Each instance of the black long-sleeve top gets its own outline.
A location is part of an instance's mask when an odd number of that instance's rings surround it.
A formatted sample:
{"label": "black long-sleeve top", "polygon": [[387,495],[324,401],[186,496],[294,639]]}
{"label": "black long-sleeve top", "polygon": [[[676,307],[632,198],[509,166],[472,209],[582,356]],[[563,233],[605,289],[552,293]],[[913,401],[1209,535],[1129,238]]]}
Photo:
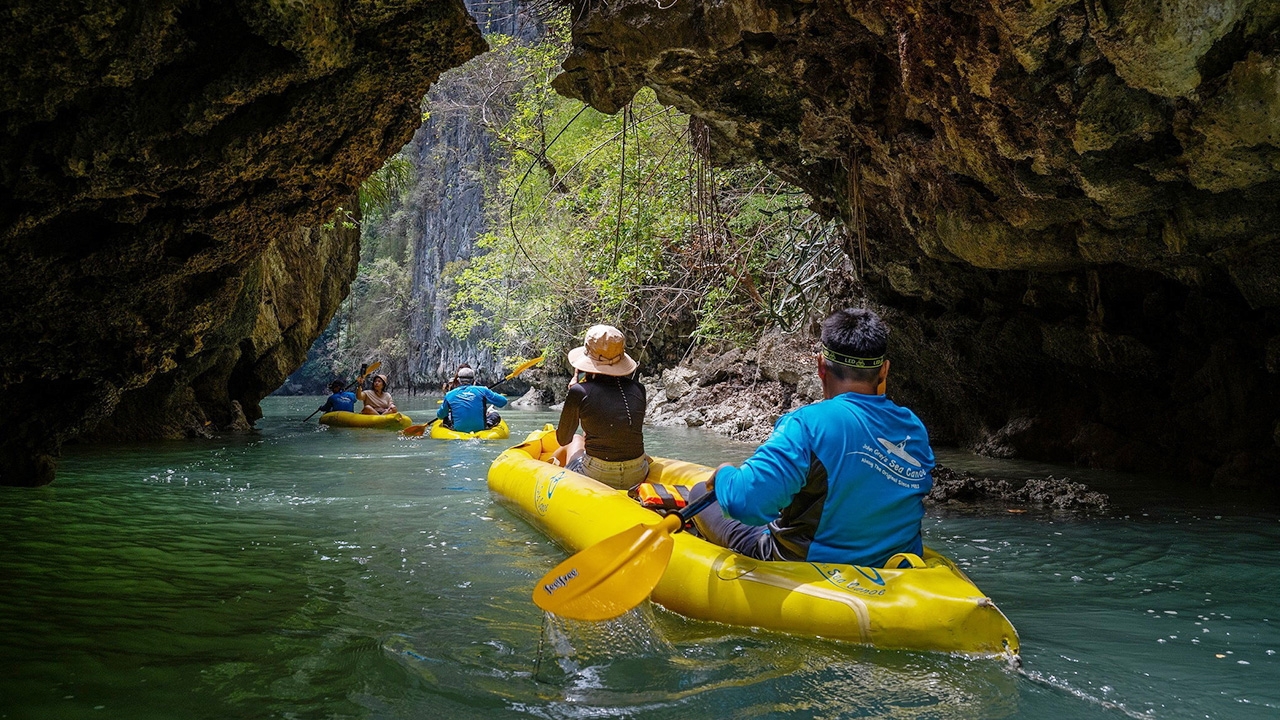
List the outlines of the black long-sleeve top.
{"label": "black long-sleeve top", "polygon": [[601,375],[593,375],[588,380],[570,386],[557,429],[557,440],[562,445],[568,444],[580,423],[584,431],[587,454],[598,459],[613,462],[635,459],[645,454],[642,427],[646,411],[647,393],[642,384],[630,378]]}

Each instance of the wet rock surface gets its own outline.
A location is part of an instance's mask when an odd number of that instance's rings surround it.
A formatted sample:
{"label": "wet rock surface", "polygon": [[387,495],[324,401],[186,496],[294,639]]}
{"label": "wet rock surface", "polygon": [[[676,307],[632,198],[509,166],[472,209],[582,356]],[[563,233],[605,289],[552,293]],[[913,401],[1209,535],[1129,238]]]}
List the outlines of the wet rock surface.
{"label": "wet rock surface", "polygon": [[347,236],[344,247],[316,248],[320,235],[298,229],[319,227],[386,158],[402,146],[420,122],[418,102],[439,73],[484,50],[484,43],[461,2],[422,0],[414,2],[226,3],[190,2],[62,4],[26,0],[6,7],[0,56],[8,91],[0,99],[0,231],[1,305],[9,316],[0,344],[0,380],[7,403],[0,410],[0,485],[39,485],[51,481],[60,443],[98,426],[131,394],[137,405],[108,432],[128,437],[151,420],[167,437],[176,426],[234,428],[257,417],[257,401],[280,381],[279,367],[297,365],[310,342],[311,326],[326,322],[335,290],[323,284],[332,277],[346,293],[355,241]]}
{"label": "wet rock surface", "polygon": [[[657,426],[700,427],[743,442],[758,444],[766,441],[778,417],[796,408],[822,400],[821,385],[816,375],[816,356],[807,350],[814,342],[807,337],[770,332],[752,350],[721,352],[704,348],[684,364],[644,379],[649,398],[645,423]],[[1017,480],[983,477],[939,465],[933,472],[934,486],[926,500],[930,504],[952,506],[994,506],[1088,513],[1104,513],[1111,507],[1108,496],[1064,477],[1025,478]]]}
{"label": "wet rock surface", "polygon": [[275,390],[304,359],[313,340],[321,333],[341,304],[358,269],[359,228],[338,226],[327,229],[299,228],[271,245],[246,273],[244,285],[228,320],[206,342],[208,350],[195,355],[143,387],[123,394],[113,414],[81,436],[90,441],[110,441],[208,436],[214,431],[247,431],[261,415],[258,400]]}
{"label": "wet rock surface", "polygon": [[843,218],[849,230],[845,250],[859,269],[866,297],[885,310],[894,328],[895,391],[945,444],[987,448],[993,454],[1162,473],[1220,485],[1275,485],[1280,391],[1275,348],[1280,332],[1280,138],[1276,118],[1280,8],[1273,3],[1202,0],[1180,3],[935,3],[913,0],[804,3],[739,0],[662,3],[622,0],[608,4],[575,2],[574,48],[555,86],[605,111],[617,112],[641,85],[711,127],[714,157],[724,162],[755,157],[811,193],[818,211]]}
{"label": "wet rock surface", "polygon": [[1111,500],[1106,494],[1091,490],[1084,484],[1065,478],[1046,477],[1017,480],[988,478],[938,465],[933,472],[934,486],[926,499],[927,503],[940,505],[977,504],[993,504],[1036,507],[1054,510],[1064,510],[1085,513],[1102,513],[1111,509]]}
{"label": "wet rock surface", "polygon": [[698,350],[686,363],[644,379],[649,399],[645,423],[657,426],[702,427],[742,442],[759,443],[766,439],[780,416],[798,407],[822,399],[821,387],[816,376],[816,360],[814,354],[803,349],[802,341],[771,331],[761,339],[756,347],[748,350],[704,348]]}

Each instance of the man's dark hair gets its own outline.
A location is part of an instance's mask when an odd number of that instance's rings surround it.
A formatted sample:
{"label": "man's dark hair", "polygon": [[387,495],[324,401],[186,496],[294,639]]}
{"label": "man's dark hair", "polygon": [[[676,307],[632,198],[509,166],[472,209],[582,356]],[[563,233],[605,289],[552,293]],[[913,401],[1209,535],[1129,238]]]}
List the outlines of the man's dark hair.
{"label": "man's dark hair", "polygon": [[[889,328],[874,311],[863,308],[851,308],[836,312],[823,321],[821,329],[821,340],[824,347],[825,363],[828,373],[842,380],[858,382],[873,382],[877,379],[887,347]],[[873,365],[869,367],[855,367],[841,360],[851,361],[858,365]]]}
{"label": "man's dark hair", "polygon": [[335,392],[340,392],[345,389],[346,385],[342,380],[336,379],[330,383],[328,387]]}

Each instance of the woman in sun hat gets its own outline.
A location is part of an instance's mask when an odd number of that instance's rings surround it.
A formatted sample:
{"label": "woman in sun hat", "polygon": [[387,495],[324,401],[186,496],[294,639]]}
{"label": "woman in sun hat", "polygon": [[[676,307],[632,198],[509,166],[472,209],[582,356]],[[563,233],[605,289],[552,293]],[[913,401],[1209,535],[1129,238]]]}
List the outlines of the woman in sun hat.
{"label": "woman in sun hat", "polygon": [[382,374],[376,374],[372,376],[370,389],[357,388],[357,397],[363,402],[361,413],[366,414],[383,415],[396,412],[397,409],[387,388],[387,377]]}
{"label": "woman in sun hat", "polygon": [[[570,351],[568,361],[578,372],[568,391],[556,433],[561,448],[556,454],[557,460],[568,469],[586,475],[615,488],[625,489],[643,481],[648,472],[649,457],[645,454],[642,429],[647,401],[645,387],[631,377],[638,365],[625,351],[625,337],[621,331],[610,325],[595,325],[587,330],[583,345]],[[580,424],[585,436],[575,434]]]}

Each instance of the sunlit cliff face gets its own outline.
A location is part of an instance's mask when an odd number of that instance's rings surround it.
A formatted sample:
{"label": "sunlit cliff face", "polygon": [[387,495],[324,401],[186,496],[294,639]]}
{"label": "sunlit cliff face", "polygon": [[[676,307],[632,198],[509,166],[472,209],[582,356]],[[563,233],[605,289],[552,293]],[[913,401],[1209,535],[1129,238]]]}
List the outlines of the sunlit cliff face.
{"label": "sunlit cliff face", "polygon": [[917,0],[825,2],[619,0],[575,5],[574,49],[555,85],[561,91],[612,113],[643,86],[710,125],[720,160],[758,158],[811,193],[822,212],[843,217],[850,229],[847,250],[867,268],[862,279],[871,300],[890,308],[897,398],[917,408],[939,440],[960,442],[990,452],[1168,472],[1223,484],[1275,482],[1280,334],[1280,192],[1280,5],[1244,0],[935,3]]}
{"label": "sunlit cliff face", "polygon": [[6,91],[0,94],[0,235],[2,239],[0,299],[8,320],[0,339],[0,485],[38,485],[52,480],[57,447],[116,413],[112,437],[165,436],[240,425],[258,416],[257,402],[301,362],[311,341],[327,324],[355,272],[358,235],[313,230],[353,195],[359,183],[405,143],[420,122],[419,101],[439,73],[485,50],[484,41],[459,0],[276,2],[98,2],[87,5],[18,0],[5,9],[0,57]]}

